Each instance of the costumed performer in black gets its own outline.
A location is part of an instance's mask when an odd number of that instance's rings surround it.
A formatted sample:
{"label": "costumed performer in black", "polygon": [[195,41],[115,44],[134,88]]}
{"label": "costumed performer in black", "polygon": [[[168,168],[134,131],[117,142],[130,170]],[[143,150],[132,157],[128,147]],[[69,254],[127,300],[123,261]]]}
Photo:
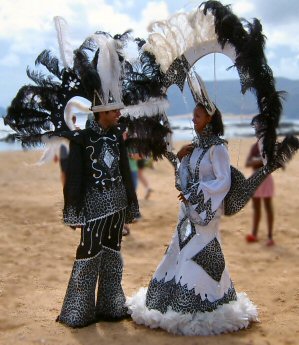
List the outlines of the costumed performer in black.
{"label": "costumed performer in black", "polygon": [[257,308],[244,293],[236,293],[234,286],[229,274],[221,248],[220,221],[223,210],[223,201],[231,187],[231,176],[230,161],[226,142],[220,138],[224,130],[220,112],[209,99],[201,79],[197,75],[190,77],[189,81],[193,82],[195,77],[201,85],[201,93],[193,93],[196,103],[193,114],[194,128],[196,132],[196,137],[191,145],[183,148],[178,154],[181,159],[176,186],[181,190],[179,197],[181,201],[177,226],[171,242],[164,256],[150,282],[148,288],[142,288],[130,299],[128,304],[135,322],[154,328],[160,327],[174,334],[189,335],[210,335],[237,330],[248,326],[250,322],[257,320]]}
{"label": "costumed performer in black", "polygon": [[[127,316],[127,309],[125,305],[125,297],[121,285],[123,266],[120,250],[121,249],[122,231],[124,223],[130,223],[138,213],[138,206],[135,192],[132,184],[126,151],[120,130],[116,127],[120,114],[121,103],[112,102],[104,105],[95,105],[91,108],[96,116],[89,129],[74,132],[70,142],[69,164],[66,179],[64,217],[65,223],[73,227],[81,227],[81,239],[76,254],[76,258],[61,312],[57,320],[72,327],[84,326],[96,320],[103,318],[112,318],[119,319]],[[97,302],[95,306],[95,288],[98,280]]]}
{"label": "costumed performer in black", "polygon": [[[94,91],[94,96],[92,109],[95,120],[90,122],[89,128],[79,131],[59,135],[66,136],[70,141],[69,161],[64,192],[65,199],[64,214],[64,223],[73,227],[81,227],[81,239],[76,252],[76,258],[64,301],[58,320],[72,327],[80,327],[101,319],[120,319],[128,316],[125,297],[121,284],[123,268],[123,261],[120,253],[123,225],[129,223],[139,214],[137,200],[131,177],[127,154],[120,127],[117,126],[121,110],[124,106],[121,101],[120,88],[115,88],[106,92],[99,85]],[[97,300],[95,304],[95,289],[98,281]],[[119,79],[111,82],[119,86]]]}
{"label": "costumed performer in black", "polygon": [[[21,88],[9,107],[5,122],[15,131],[23,146],[29,147],[42,143],[56,146],[68,138],[70,150],[67,163],[63,216],[65,224],[73,228],[81,228],[81,238],[61,313],[56,320],[71,327],[82,327],[102,319],[120,319],[127,316],[127,309],[121,284],[123,263],[120,253],[123,223],[129,224],[140,215],[136,196],[131,177],[126,148],[123,141],[121,126],[127,127],[138,136],[131,141],[133,149],[137,144],[137,151],[144,155],[152,154],[154,159],[161,157],[166,147],[164,136],[170,131],[159,122],[168,104],[162,91],[161,74],[151,55],[145,52],[140,52],[141,72],[139,59],[135,65],[126,60],[123,48],[128,38],[128,32],[112,37],[108,34],[100,31],[88,37],[78,49],[71,48],[67,33],[67,24],[62,17],[54,17],[58,37],[61,61],[45,49],[36,59],[36,64],[48,69],[49,75],[28,69],[27,74],[36,85],[26,85]],[[72,120],[66,116],[65,108],[73,98],[79,96],[84,98],[92,104],[92,110],[95,119],[89,119],[88,128],[82,130],[74,130]],[[123,122],[117,126],[119,111],[125,105],[126,115],[122,114]],[[137,38],[134,42],[139,51],[145,42]],[[97,301],[95,301],[95,290],[98,281]]]}
{"label": "costumed performer in black", "polygon": [[[60,61],[47,50],[43,51],[37,58],[36,63],[45,66],[52,75],[47,76],[35,71],[28,71],[28,75],[38,85],[26,85],[21,88],[10,106],[5,120],[17,133],[23,144],[31,146],[41,142],[53,144],[69,139],[69,152],[66,170],[66,181],[64,187],[64,200],[63,219],[65,224],[73,228],[81,228],[81,239],[76,252],[76,257],[61,311],[57,320],[71,327],[82,327],[102,319],[117,320],[128,316],[125,297],[121,284],[123,268],[123,263],[120,251],[121,245],[123,224],[132,222],[139,214],[138,204],[131,178],[127,154],[118,120],[123,107],[121,83],[122,67],[122,37],[115,39],[106,33],[99,32],[89,36],[77,50],[66,49],[64,30],[65,21],[61,18],[57,18],[56,23],[59,28],[61,53],[64,68],[60,69]],[[91,103],[95,120],[91,121],[89,128],[82,130],[74,130],[72,120],[65,117],[65,109],[75,96],[81,96]],[[95,295],[97,283],[98,284],[97,301]]]}

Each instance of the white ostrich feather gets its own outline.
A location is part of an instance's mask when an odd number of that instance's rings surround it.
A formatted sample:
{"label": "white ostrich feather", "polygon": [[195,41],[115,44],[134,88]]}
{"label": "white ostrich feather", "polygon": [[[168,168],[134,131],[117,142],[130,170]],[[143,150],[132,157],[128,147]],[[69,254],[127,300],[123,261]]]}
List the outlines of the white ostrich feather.
{"label": "white ostrich feather", "polygon": [[126,43],[122,50],[122,54],[123,54],[125,60],[129,61],[131,63],[138,61],[139,55],[139,50],[138,45],[136,41],[134,41],[133,37],[129,37],[129,38]]}
{"label": "white ostrich feather", "polygon": [[200,8],[187,13],[179,13],[172,16],[167,20],[154,22],[150,24],[148,28],[149,34],[147,42],[143,47],[144,50],[150,52],[155,55],[156,61],[160,64],[162,72],[166,73],[168,69],[174,60],[184,54],[187,60],[191,66],[201,57],[210,53],[215,52],[223,53],[229,57],[234,61],[236,56],[235,49],[227,43],[222,49],[217,40],[217,36],[215,32],[214,17],[211,13],[204,14]]}
{"label": "white ostrich feather", "polygon": [[[179,13],[177,14],[172,16],[169,20],[169,26],[171,26],[173,32],[175,32],[174,38],[177,42],[177,52],[178,56],[180,55],[187,49],[188,45],[188,42],[191,38],[193,43],[193,37],[192,30],[190,30],[190,25],[188,23],[188,18],[186,14],[184,13]],[[186,32],[186,30],[189,30],[189,32]],[[189,40],[187,39],[186,39],[188,36]]]}
{"label": "white ostrich feather", "polygon": [[141,288],[138,292],[131,297],[127,299],[127,303],[132,319],[138,324],[143,324],[151,328],[162,328],[173,334],[191,336],[201,335],[202,336],[215,335],[223,333],[231,332],[248,327],[249,323],[258,321],[258,314],[256,306],[250,300],[245,293],[237,293],[237,301],[233,301],[227,304],[220,306],[215,310],[211,312],[200,312],[193,314],[187,314],[179,313],[169,309],[163,315],[160,311],[146,308],[146,288]]}
{"label": "white ostrich feather", "polygon": [[120,111],[123,116],[137,117],[148,116],[154,116],[158,114],[164,114],[168,108],[169,106],[169,102],[165,99],[155,98],[151,98],[146,102],[140,102],[136,105],[130,106],[128,106]]}
{"label": "white ostrich feather", "polygon": [[69,150],[69,140],[62,138],[54,136],[50,138],[45,136],[44,136],[42,141],[45,145],[45,149],[43,151],[42,155],[39,160],[35,163],[31,164],[27,164],[25,165],[34,166],[40,166],[44,164],[53,162],[55,156],[59,156],[60,149],[61,145],[64,145],[67,149],[67,153]]}
{"label": "white ostrich feather", "polygon": [[65,68],[69,68],[68,67],[72,68],[73,66],[73,48],[70,42],[68,27],[68,25],[66,21],[63,17],[57,16],[53,18],[57,34],[58,41],[61,59]]}
{"label": "white ostrich feather", "polygon": [[[173,61],[173,56],[171,47],[169,43],[165,37],[162,34],[158,33],[154,33],[149,36],[148,41],[148,42],[144,44],[143,49],[144,50],[149,52],[153,54],[156,58],[156,60],[160,65],[163,72],[166,72],[167,68],[170,66]],[[161,54],[158,54],[160,50]]]}
{"label": "white ostrich feather", "polygon": [[108,105],[109,95],[111,94],[116,102],[121,102],[120,78],[121,76],[121,68],[117,52],[117,48],[116,43],[114,39],[104,34],[95,34],[90,37],[95,41],[99,48],[99,54],[97,66],[97,70],[99,75],[100,75],[102,87],[103,99],[104,103]]}

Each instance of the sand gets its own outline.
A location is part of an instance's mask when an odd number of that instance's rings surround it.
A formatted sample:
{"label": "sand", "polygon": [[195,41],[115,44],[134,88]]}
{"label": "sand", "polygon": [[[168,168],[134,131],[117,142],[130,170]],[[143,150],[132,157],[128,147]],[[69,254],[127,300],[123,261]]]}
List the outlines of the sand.
{"label": "sand", "polygon": [[[73,263],[76,246],[79,241],[79,231],[74,231],[63,225],[61,220],[62,194],[58,165],[53,163],[40,167],[25,165],[37,161],[40,155],[38,151],[25,152],[0,152],[0,195],[1,259],[0,282],[0,343],[5,345],[16,344],[58,344],[62,345],[123,344],[177,344],[192,345],[196,344],[247,345],[261,344],[282,345],[298,344],[299,332],[299,244],[298,217],[299,153],[285,170],[273,173],[276,185],[274,238],[277,244],[273,247],[266,247],[266,224],[263,216],[260,232],[260,242],[248,245],[243,238],[250,232],[252,211],[250,203],[238,214],[232,217],[224,217],[221,225],[224,256],[237,291],[245,291],[258,306],[260,322],[252,325],[249,329],[214,337],[190,337],[174,336],[162,330],[153,330],[136,324],[131,320],[114,323],[98,323],[83,329],[71,329],[55,322],[61,307]],[[167,161],[160,161],[151,169],[145,171],[154,191],[149,200],[143,200],[144,190],[140,185],[138,192],[143,219],[131,227],[131,234],[124,238],[122,248],[125,265],[123,283],[126,294],[130,295],[140,287],[146,285],[160,260],[171,237],[176,223],[178,206],[172,168]],[[231,162],[249,176],[251,171],[243,168],[246,156],[253,139],[230,140]]]}

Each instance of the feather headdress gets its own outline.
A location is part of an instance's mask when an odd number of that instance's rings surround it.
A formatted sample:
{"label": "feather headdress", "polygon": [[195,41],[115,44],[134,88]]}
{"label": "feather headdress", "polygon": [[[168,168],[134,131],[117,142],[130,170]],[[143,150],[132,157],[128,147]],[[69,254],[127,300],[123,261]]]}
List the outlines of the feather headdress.
{"label": "feather headdress", "polygon": [[96,68],[101,80],[101,85],[102,89],[101,92],[95,91],[93,102],[92,111],[95,112],[117,109],[122,109],[124,105],[121,100],[122,96],[120,80],[121,78],[121,67],[119,59],[119,53],[116,40],[109,35],[101,32],[102,33],[96,33],[89,38],[94,41],[98,49],[97,63]]}
{"label": "feather headdress", "polygon": [[272,71],[268,64],[264,53],[265,37],[262,32],[262,25],[256,18],[251,23],[243,19],[238,18],[232,11],[230,6],[226,6],[217,1],[205,1],[197,9],[187,13],[181,13],[173,15],[167,20],[155,22],[149,27],[149,35],[144,50],[153,54],[163,73],[163,83],[166,88],[176,83],[182,91],[188,72],[197,61],[204,56],[213,53],[221,53],[229,57],[239,73],[242,94],[249,90],[253,91],[256,97],[258,107],[264,124],[264,153],[271,160],[274,154],[276,138],[276,133],[282,109],[280,93],[275,90],[275,82]]}
{"label": "feather headdress", "polygon": [[214,104],[210,99],[203,81],[200,77],[196,72],[195,69],[194,71],[190,71],[187,76],[188,85],[189,85],[195,104],[200,104],[206,109],[207,113],[211,116],[215,113],[216,109],[216,108]]}

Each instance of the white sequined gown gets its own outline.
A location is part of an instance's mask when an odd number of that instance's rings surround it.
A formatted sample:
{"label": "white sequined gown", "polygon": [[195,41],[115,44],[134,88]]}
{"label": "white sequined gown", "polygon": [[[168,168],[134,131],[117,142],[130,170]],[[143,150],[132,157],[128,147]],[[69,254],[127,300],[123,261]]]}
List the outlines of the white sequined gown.
{"label": "white sequined gown", "polygon": [[230,174],[230,164],[226,144],[221,144],[204,148],[196,146],[191,156],[184,157],[179,169],[179,179],[184,196],[188,200],[186,204],[181,203],[178,220],[178,224],[169,246],[164,256],[152,278],[148,288],[142,288],[127,301],[133,319],[136,323],[143,324],[152,328],[162,328],[175,334],[190,335],[210,335],[233,331],[247,327],[251,321],[257,321],[257,311],[255,306],[248,298],[245,293],[236,293],[228,271],[222,251],[219,224],[222,212],[223,199],[229,190],[231,181]]}

